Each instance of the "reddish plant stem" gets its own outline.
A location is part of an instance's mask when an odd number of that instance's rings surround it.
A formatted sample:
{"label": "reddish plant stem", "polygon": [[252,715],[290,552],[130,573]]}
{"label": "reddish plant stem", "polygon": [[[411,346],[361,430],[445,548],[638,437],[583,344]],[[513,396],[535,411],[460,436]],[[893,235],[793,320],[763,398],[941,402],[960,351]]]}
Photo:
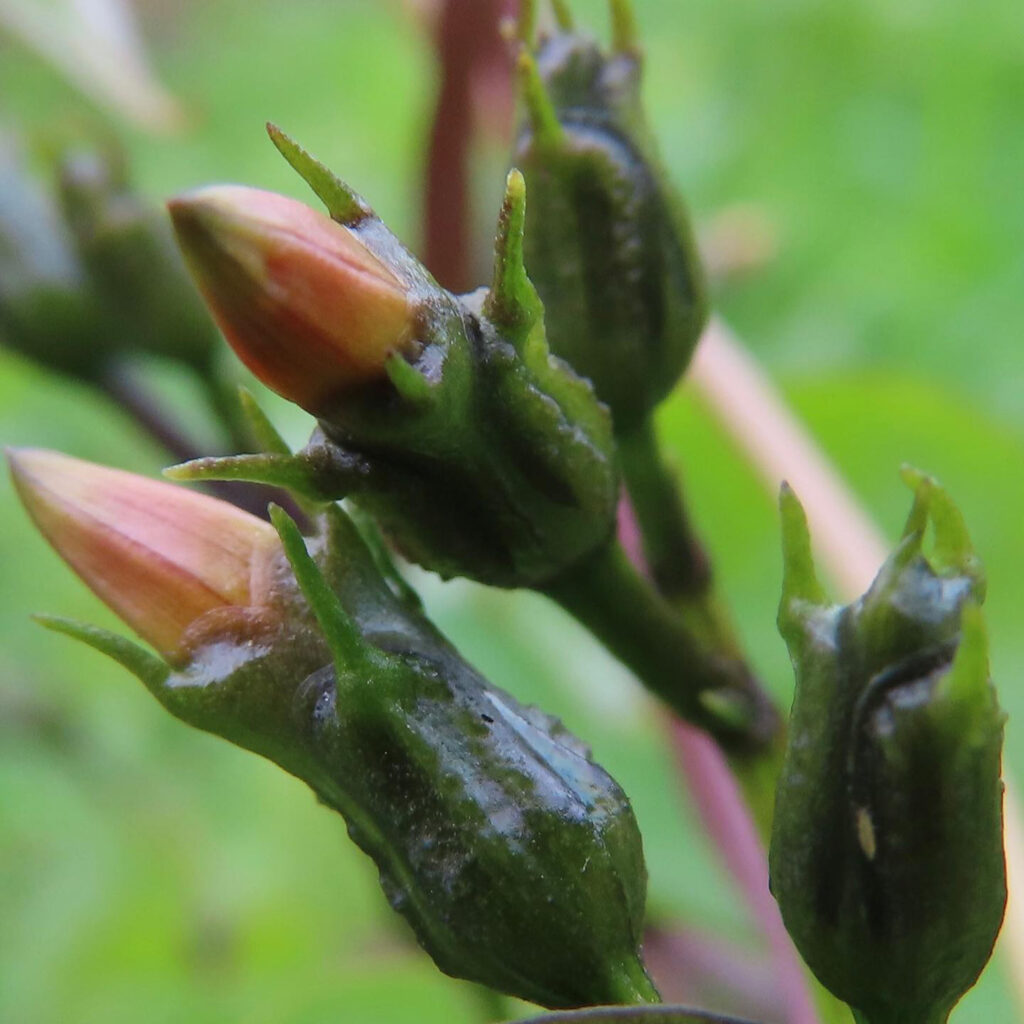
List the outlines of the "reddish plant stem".
{"label": "reddish plant stem", "polygon": [[[511,107],[512,87],[510,58],[499,28],[503,17],[513,15],[517,4],[506,0],[445,0],[439,13],[435,38],[440,74],[439,92],[429,142],[424,195],[424,261],[441,285],[455,292],[466,292],[475,284],[471,279],[472,223],[469,181],[472,144],[479,110],[488,117],[507,122]],[[484,107],[478,102],[482,96],[492,101]],[[508,123],[500,123],[501,134],[507,134]]]}
{"label": "reddish plant stem", "polygon": [[[679,772],[708,836],[743,895],[752,915],[767,939],[771,953],[778,998],[787,1024],[816,1024],[818,1018],[802,967],[769,890],[766,854],[755,825],[722,752],[707,735],[665,711],[663,723]],[[628,498],[623,494],[619,508],[619,541],[635,566],[646,573],[642,550],[642,539]]]}

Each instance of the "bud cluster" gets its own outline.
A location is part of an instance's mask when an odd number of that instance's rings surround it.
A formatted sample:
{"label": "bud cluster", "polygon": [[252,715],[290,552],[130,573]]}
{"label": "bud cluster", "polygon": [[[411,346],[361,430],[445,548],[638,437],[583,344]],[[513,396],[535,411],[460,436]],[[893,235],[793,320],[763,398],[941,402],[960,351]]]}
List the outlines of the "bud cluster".
{"label": "bud cluster", "polygon": [[[317,419],[309,443],[293,453],[246,393],[242,405],[251,422],[239,431],[212,368],[214,337],[161,223],[130,193],[117,163],[78,157],[63,166],[60,214],[29,189],[24,207],[0,205],[0,339],[52,367],[98,384],[130,347],[179,360],[200,374],[236,438],[258,438],[263,452],[191,460],[167,472],[182,481],[245,480],[286,489],[308,519],[305,532],[276,505],[266,521],[211,497],[41,450],[9,452],[14,485],[38,529],[92,590],[152,648],[67,619],[40,620],[118,660],[178,719],[268,758],[308,784],[378,867],[384,892],[443,971],[552,1008],[658,1000],[640,955],[646,882],[640,834],[626,795],[561,723],[491,685],[440,635],[390,560],[389,546],[438,575],[541,591],[569,610],[681,716],[714,736],[770,840],[771,886],[790,934],[813,972],[867,1024],[942,1023],[989,959],[1006,902],[1000,771],[1004,719],[991,683],[981,611],[985,582],[958,510],[936,481],[906,469],[915,501],[902,539],[866,594],[845,608],[829,604],[816,577],[804,510],[786,486],[781,497],[785,571],[779,622],[797,677],[788,744],[776,792],[782,725],[716,606],[706,562],[652,428],[652,412],[684,372],[707,318],[705,286],[686,214],[661,170],[640,103],[640,56],[628,0],[610,0],[614,43],[609,53],[574,26],[566,3],[553,3],[557,30],[535,39],[536,2],[523,0],[515,40],[523,118],[516,142],[518,169],[508,173],[490,286],[464,296],[445,291],[355,192],[273,125],[273,142],[326,207],[326,214],[282,195],[231,184],[203,188],[170,201],[171,222],[188,269],[229,344],[260,381]],[[615,540],[621,465],[652,581],[636,572]],[[0,178],[26,184],[0,151]]]}

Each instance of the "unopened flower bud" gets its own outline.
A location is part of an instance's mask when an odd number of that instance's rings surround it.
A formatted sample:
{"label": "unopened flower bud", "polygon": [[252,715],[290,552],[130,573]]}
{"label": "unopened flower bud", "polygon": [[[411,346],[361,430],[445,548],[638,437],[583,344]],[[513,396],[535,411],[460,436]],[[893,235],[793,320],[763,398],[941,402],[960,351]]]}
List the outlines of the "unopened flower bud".
{"label": "unopened flower bud", "polygon": [[188,658],[190,638],[199,635],[204,617],[221,609],[259,605],[266,597],[268,563],[280,543],[271,525],[224,502],[168,484],[45,450],[20,449],[7,453],[17,492],[39,530],[91,589],[118,615],[174,665]]}
{"label": "unopened flower bud", "polygon": [[609,417],[589,385],[548,352],[539,301],[522,263],[525,193],[522,175],[511,173],[497,233],[493,286],[459,298],[442,289],[360,199],[280,131],[270,130],[276,144],[325,202],[334,221],[289,199],[237,186],[207,189],[173,202],[172,209],[181,243],[230,342],[263,382],[318,416],[319,427],[306,450],[295,456],[253,456],[201,462],[175,471],[180,478],[239,478],[285,486],[322,500],[350,497],[369,511],[404,556],[446,577],[462,575],[499,586],[542,586],[611,540],[619,489]]}
{"label": "unopened flower bud", "polygon": [[[779,623],[796,671],[796,689],[787,756],[779,785],[770,856],[772,889],[796,946],[822,983],[856,1010],[864,1024],[940,1023],[986,965],[1001,923],[1006,896],[1002,833],[1001,755],[1004,719],[989,677],[986,639],[979,606],[984,594],[983,578],[958,510],[934,480],[906,471],[917,497],[903,538],[863,598],[843,608],[827,604],[815,576],[804,512],[788,488],[782,493],[785,575]],[[923,534],[930,520],[935,530],[934,554],[922,554]]]}
{"label": "unopened flower bud", "polygon": [[107,653],[137,675],[167,709],[184,721],[261,754],[307,783],[322,802],[345,817],[352,839],[375,861],[389,903],[409,920],[421,943],[443,971],[552,1008],[657,999],[639,954],[646,884],[640,833],[623,791],[560,723],[488,684],[414,607],[389,586],[352,523],[336,505],[321,517],[319,534],[307,543],[279,508],[272,511],[279,532],[222,502],[48,452],[12,452],[12,466],[19,491],[39,527],[85,581],[168,660],[103,630],[57,619],[40,620]]}
{"label": "unopened flower bud", "polygon": [[413,349],[417,310],[407,287],[345,226],[295,200],[270,192],[239,186],[212,186],[175,198],[169,205],[177,235],[193,274],[218,323],[240,358],[266,385],[310,411],[320,413],[353,388],[385,379],[385,363],[394,353],[407,354]]}
{"label": "unopened flower bud", "polygon": [[707,317],[706,287],[693,235],[683,203],[662,168],[640,99],[641,60],[629,0],[612,0],[613,46],[609,52],[563,17],[556,31],[533,42],[532,3],[525,3],[521,29],[520,77],[523,120],[513,160],[526,176],[531,198],[526,234],[526,261],[545,307],[545,322],[551,349],[593,383],[598,395],[611,408],[617,435],[636,429],[673,388],[689,362]]}

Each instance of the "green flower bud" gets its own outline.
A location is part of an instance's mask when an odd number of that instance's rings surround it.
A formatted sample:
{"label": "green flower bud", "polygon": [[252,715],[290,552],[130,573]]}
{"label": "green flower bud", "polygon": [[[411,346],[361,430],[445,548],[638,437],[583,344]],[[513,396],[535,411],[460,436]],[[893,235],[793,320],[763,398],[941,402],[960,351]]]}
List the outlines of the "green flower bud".
{"label": "green flower bud", "polygon": [[[779,786],[770,856],[771,884],[789,932],[818,979],[869,1024],[938,1024],[976,979],[989,958],[1003,915],[1006,891],[1002,835],[1001,755],[1004,717],[989,678],[987,646],[979,605],[984,595],[983,577],[959,512],[936,481],[908,469],[903,475],[916,494],[903,539],[864,596],[846,607],[829,606],[815,577],[806,520],[796,497],[785,486],[781,497],[786,576],[778,621],[796,671],[796,688],[787,756]],[[936,539],[931,558],[922,553],[923,535],[930,519]]]}
{"label": "green flower bud", "polygon": [[78,256],[97,297],[103,303],[111,322],[108,331],[122,348],[174,359],[206,374],[222,343],[192,285],[163,211],[146,203],[130,188],[124,161],[115,154],[81,151],[67,155],[59,165],[59,195],[65,220],[71,231]]}
{"label": "green flower bud", "polygon": [[87,275],[74,253],[73,242],[49,196],[29,177],[12,141],[0,135],[0,342],[46,368],[80,378],[91,378],[108,357],[114,340],[104,332],[107,316],[89,286]]}
{"label": "green flower bud", "polygon": [[91,383],[109,374],[116,359],[143,352],[184,362],[206,377],[221,342],[185,271],[166,220],[158,209],[149,207],[128,188],[124,168],[117,158],[86,151],[65,158],[59,165],[59,205],[27,175],[11,144],[0,139],[0,341],[47,368]]}
{"label": "green flower bud", "polygon": [[611,407],[617,433],[635,429],[674,386],[686,368],[706,320],[708,299],[692,231],[680,198],[662,170],[640,100],[641,59],[628,2],[612,0],[614,43],[611,53],[604,52],[592,37],[573,29],[566,11],[560,12],[560,30],[540,39],[532,53],[532,2],[521,17],[520,81],[524,120],[513,158],[529,182],[531,201],[526,233],[526,260],[544,304],[550,348],[593,382],[599,397]]}
{"label": "green flower bud", "polygon": [[231,344],[263,381],[317,416],[320,424],[308,447],[296,456],[266,455],[199,461],[175,472],[180,478],[238,478],[282,485],[322,501],[351,496],[374,517],[404,556],[446,577],[463,575],[497,586],[542,586],[606,543],[613,534],[618,487],[610,420],[588,384],[548,353],[540,303],[522,265],[525,188],[521,176],[512,172],[499,225],[493,286],[459,299],[442,289],[357,196],[278,130],[270,130],[274,141],[327,205],[333,221],[280,197],[241,188],[207,190],[174,200],[170,207],[187,259]]}
{"label": "green flower bud", "polygon": [[103,630],[54,619],[42,621],[107,653],[137,675],[160,702],[182,720],[268,758],[307,783],[323,803],[343,814],[353,839],[376,863],[387,899],[410,922],[421,943],[443,971],[552,1008],[657,999],[639,956],[646,882],[640,834],[625,794],[560,723],[492,686],[470,667],[424,617],[406,592],[388,584],[352,523],[336,505],[321,517],[321,531],[307,546],[294,523],[275,508],[276,528],[216,499],[46,452],[15,452],[10,456],[18,490],[41,530],[91,588],[161,652],[161,657]]}

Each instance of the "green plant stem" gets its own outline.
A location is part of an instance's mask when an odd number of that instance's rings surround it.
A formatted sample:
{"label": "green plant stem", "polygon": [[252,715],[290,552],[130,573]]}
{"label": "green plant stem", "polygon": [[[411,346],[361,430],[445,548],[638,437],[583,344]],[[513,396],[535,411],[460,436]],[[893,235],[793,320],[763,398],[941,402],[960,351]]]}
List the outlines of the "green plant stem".
{"label": "green plant stem", "polygon": [[644,552],[649,571],[659,591],[672,602],[708,594],[711,582],[710,565],[702,547],[691,526],[675,475],[664,459],[657,440],[652,420],[649,416],[638,428],[617,437],[622,470],[643,540]]}
{"label": "green plant stem", "polygon": [[479,984],[471,984],[471,990],[474,1003],[477,1010],[480,1024],[492,1024],[505,1020],[507,1016],[506,1001],[504,996],[495,990]]}
{"label": "green plant stem", "polygon": [[238,393],[237,385],[217,365],[210,365],[199,375],[203,385],[210,410],[221,427],[227,439],[230,452],[250,452],[253,448],[255,440],[245,419]]}
{"label": "green plant stem", "polygon": [[727,651],[709,646],[678,612],[635,570],[619,545],[612,542],[547,587],[547,594],[576,618],[650,689],[686,720],[709,732],[726,752],[762,833],[769,827],[774,801],[774,786],[783,747],[782,722],[770,699],[761,689],[742,659]]}
{"label": "green plant stem", "polygon": [[939,1010],[929,1014],[920,1016],[908,1016],[902,1009],[895,1009],[890,1013],[879,1014],[874,1012],[869,1014],[859,1010],[851,1008],[854,1024],[947,1024],[949,1017],[949,1011]]}
{"label": "green plant stem", "polygon": [[[623,473],[643,543],[644,554],[657,587],[708,654],[744,661],[732,623],[716,594],[711,567],[688,517],[677,476],[664,458],[650,418],[635,431],[619,439]],[[774,749],[761,758],[748,757],[740,761],[727,750],[730,763],[766,849],[770,842],[775,790],[785,748],[784,730],[780,727]],[[808,970],[807,977],[821,1024],[850,1024],[851,1009],[822,987]]]}

